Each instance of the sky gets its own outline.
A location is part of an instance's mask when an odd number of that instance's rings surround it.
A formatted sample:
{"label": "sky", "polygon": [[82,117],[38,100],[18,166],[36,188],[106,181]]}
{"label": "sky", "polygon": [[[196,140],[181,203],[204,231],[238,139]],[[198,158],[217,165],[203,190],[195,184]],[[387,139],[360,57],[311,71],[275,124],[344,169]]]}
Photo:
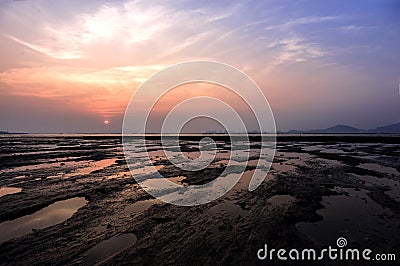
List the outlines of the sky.
{"label": "sky", "polygon": [[[124,113],[130,98],[141,84],[157,72],[177,63],[195,60],[210,60],[229,64],[247,74],[258,84],[271,106],[278,130],[325,128],[337,124],[345,124],[365,129],[400,122],[400,1],[368,1],[145,1],[63,1],[0,1],[0,130],[37,133],[87,133],[120,132]],[[230,102],[246,116],[248,110],[223,87],[200,84],[182,86],[167,94],[153,111],[154,125],[178,100],[198,95],[211,95]],[[190,131],[202,131],[215,128],[215,122],[195,121]]]}

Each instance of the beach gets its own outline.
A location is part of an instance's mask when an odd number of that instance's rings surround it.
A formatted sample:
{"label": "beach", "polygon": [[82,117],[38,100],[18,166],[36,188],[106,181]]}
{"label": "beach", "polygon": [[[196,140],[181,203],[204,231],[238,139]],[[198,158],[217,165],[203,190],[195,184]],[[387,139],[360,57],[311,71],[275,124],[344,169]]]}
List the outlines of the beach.
{"label": "beach", "polygon": [[[255,167],[252,160],[256,160],[259,139],[251,137],[249,143],[253,153],[242,177],[232,190],[217,200],[198,206],[176,206],[156,200],[138,185],[132,175],[138,176],[150,174],[148,169],[138,161],[127,162],[132,165],[130,169],[124,156],[120,135],[3,135],[0,139],[1,146],[0,175],[0,265],[53,264],[120,265],[179,264],[239,264],[254,265],[267,263],[257,258],[257,251],[266,244],[275,248],[318,248],[334,245],[339,237],[346,237],[349,246],[356,248],[371,248],[374,252],[391,253],[397,251],[400,241],[400,136],[348,135],[313,135],[278,136],[275,155],[270,171],[262,184],[251,193],[248,189],[249,178]],[[217,155],[211,165],[202,171],[190,172],[178,169],[165,158],[159,137],[148,137],[146,141],[149,154],[157,171],[173,182],[187,186],[207,183],[217,177],[226,168],[231,143],[224,136],[213,136],[217,145]],[[189,158],[198,156],[197,142],[202,136],[185,136],[180,146]]]}

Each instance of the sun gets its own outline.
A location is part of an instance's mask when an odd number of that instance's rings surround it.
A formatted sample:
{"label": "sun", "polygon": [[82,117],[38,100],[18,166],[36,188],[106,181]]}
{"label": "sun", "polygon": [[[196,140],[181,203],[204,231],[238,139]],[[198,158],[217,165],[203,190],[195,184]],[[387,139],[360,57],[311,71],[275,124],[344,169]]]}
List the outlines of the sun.
{"label": "sun", "polygon": [[107,125],[111,124],[110,123],[110,121],[108,120],[104,120],[104,124]]}

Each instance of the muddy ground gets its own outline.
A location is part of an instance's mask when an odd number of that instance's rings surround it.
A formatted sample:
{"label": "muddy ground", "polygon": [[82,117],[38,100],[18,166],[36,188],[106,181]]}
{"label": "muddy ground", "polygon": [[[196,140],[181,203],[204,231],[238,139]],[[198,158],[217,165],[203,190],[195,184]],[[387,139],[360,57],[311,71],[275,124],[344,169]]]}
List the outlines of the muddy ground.
{"label": "muddy ground", "polygon": [[[131,173],[125,160],[120,137],[44,137],[0,137],[0,235],[0,265],[76,264],[133,265],[246,265],[271,264],[268,260],[260,261],[256,252],[266,244],[272,248],[317,248],[336,246],[337,237],[345,237],[349,248],[370,248],[375,253],[396,253],[396,259],[400,260],[398,249],[400,245],[400,152],[399,137],[365,138],[313,138],[278,139],[274,161],[266,180],[253,192],[247,191],[248,177],[254,168],[250,163],[244,176],[234,189],[221,198],[202,206],[182,207],[163,203],[154,199],[137,185],[132,175],[146,174],[146,168],[139,166]],[[211,166],[200,172],[185,172],[173,166],[160,151],[159,140],[148,140],[150,152],[159,172],[177,182],[187,185],[207,183],[225,170],[229,144],[226,140],[217,140],[218,156]],[[197,157],[196,140],[185,140],[180,147],[190,156]],[[342,264],[354,265],[354,261],[331,262],[325,259],[317,264]],[[255,140],[251,145],[256,151],[259,146]],[[283,263],[276,258],[272,262],[279,264]],[[65,209],[53,204],[65,204]],[[53,214],[54,208],[63,213]],[[72,200],[78,205],[70,206]],[[24,233],[21,226],[28,229]]]}

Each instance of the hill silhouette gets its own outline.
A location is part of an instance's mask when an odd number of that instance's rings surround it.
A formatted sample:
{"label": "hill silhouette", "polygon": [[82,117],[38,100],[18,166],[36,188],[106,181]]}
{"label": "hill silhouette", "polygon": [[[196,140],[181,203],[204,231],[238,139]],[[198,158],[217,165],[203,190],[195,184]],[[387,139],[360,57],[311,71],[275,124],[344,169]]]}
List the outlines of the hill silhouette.
{"label": "hill silhouette", "polygon": [[339,124],[328,128],[323,129],[307,130],[291,130],[285,133],[294,134],[299,134],[303,133],[308,134],[355,134],[359,133],[360,134],[364,133],[375,134],[400,134],[400,123],[394,123],[396,124],[385,125],[387,126],[382,126],[372,129],[365,130],[346,125]]}

